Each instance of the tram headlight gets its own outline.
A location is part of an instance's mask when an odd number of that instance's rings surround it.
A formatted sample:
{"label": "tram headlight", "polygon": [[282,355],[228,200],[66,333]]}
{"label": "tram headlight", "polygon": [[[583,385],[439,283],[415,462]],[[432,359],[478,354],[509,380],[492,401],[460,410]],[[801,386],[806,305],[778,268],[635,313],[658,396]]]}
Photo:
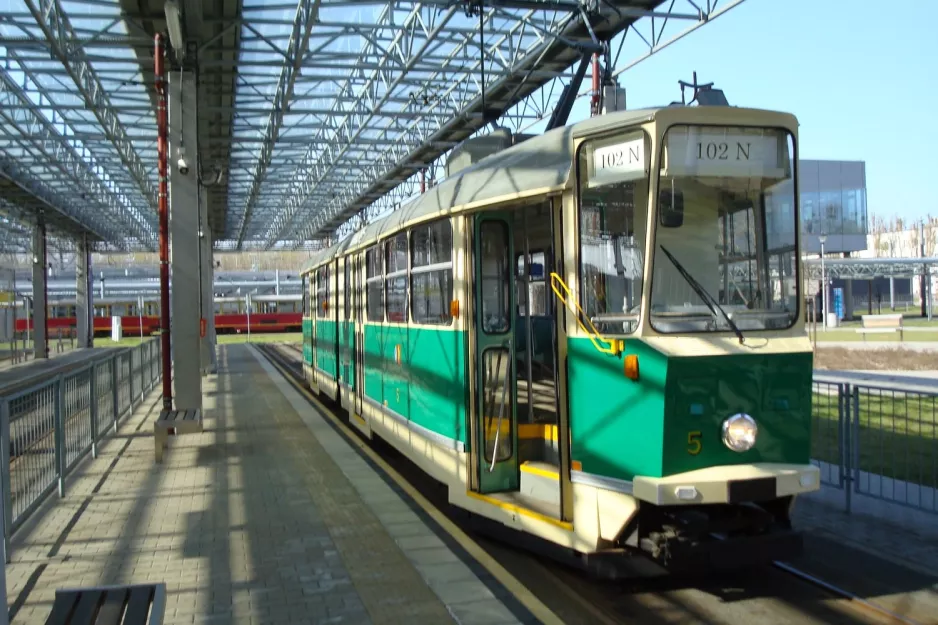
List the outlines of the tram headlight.
{"label": "tram headlight", "polygon": [[750,416],[744,413],[740,413],[730,417],[723,422],[722,429],[722,436],[724,444],[730,449],[737,452],[745,452],[752,448],[755,444],[758,433],[758,427],[754,419]]}

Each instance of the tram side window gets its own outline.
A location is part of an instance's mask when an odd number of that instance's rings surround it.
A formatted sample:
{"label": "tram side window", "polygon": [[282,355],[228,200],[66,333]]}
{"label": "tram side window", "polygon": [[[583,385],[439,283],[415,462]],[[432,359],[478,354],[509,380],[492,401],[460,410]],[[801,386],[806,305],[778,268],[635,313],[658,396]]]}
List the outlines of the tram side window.
{"label": "tram side window", "polygon": [[407,262],[407,232],[399,234],[385,243],[387,256],[386,261],[387,265],[386,288],[387,320],[392,323],[407,323],[407,277],[408,273]]}
{"label": "tram side window", "polygon": [[448,325],[452,323],[451,303],[453,299],[453,268],[452,257],[453,249],[452,226],[449,218],[427,225],[414,228],[411,235],[411,303],[413,319],[416,324],[441,325]]}
{"label": "tram side window", "polygon": [[581,149],[579,156],[579,223],[580,249],[579,288],[582,307],[600,333],[632,333],[637,329],[642,297],[645,237],[647,226],[648,196],[648,175],[644,160],[644,134],[640,132],[591,142]]}
{"label": "tram side window", "polygon": [[484,221],[480,229],[480,267],[479,278],[481,285],[482,299],[481,303],[482,331],[488,334],[496,334],[506,332],[511,329],[512,312],[510,308],[510,295],[512,272],[509,251],[510,240],[506,223],[497,221]]}
{"label": "tram side window", "polygon": [[309,290],[308,278],[304,275],[301,279],[302,283],[301,308],[303,316],[306,316],[307,312],[306,304],[308,296]]}
{"label": "tram side window", "polygon": [[367,317],[368,321],[373,321],[380,322],[384,320],[384,278],[382,270],[382,256],[377,245],[366,251],[366,263],[367,303]]}
{"label": "tram side window", "polygon": [[318,270],[317,275],[317,316],[321,318],[326,318],[330,316],[329,305],[329,289],[330,267],[326,266]]}
{"label": "tram side window", "polygon": [[310,313],[310,317],[315,317],[318,304],[318,293],[316,277],[316,272],[312,272],[309,277],[310,281],[310,296],[308,304]]}

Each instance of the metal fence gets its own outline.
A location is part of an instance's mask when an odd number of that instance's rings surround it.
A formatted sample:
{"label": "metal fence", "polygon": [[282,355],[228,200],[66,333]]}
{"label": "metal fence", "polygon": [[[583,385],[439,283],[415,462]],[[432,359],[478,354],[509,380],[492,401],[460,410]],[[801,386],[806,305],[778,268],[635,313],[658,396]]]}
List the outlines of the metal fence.
{"label": "metal fence", "polygon": [[820,467],[822,484],[843,490],[845,510],[850,513],[854,495],[861,495],[932,513],[938,513],[938,393],[831,381],[815,378],[812,401],[813,462]]}
{"label": "metal fence", "polygon": [[89,451],[97,458],[97,444],[110,433],[117,432],[121,419],[129,416],[161,378],[159,340],[153,339],[129,349],[114,350],[114,354],[90,363],[82,368],[61,373],[32,386],[0,398],[0,442],[1,466],[8,469],[0,472],[5,551],[9,562],[9,538],[38,507],[49,493],[57,489],[60,497],[64,496],[67,476]]}

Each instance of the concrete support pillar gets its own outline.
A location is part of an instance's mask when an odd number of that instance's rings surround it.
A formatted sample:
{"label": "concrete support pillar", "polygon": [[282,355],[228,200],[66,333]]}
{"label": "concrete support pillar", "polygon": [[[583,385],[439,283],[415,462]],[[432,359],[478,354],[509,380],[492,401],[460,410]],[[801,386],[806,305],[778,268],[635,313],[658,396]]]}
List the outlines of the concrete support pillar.
{"label": "concrete support pillar", "polygon": [[203,187],[200,199],[200,219],[201,225],[200,244],[201,316],[205,323],[205,330],[200,342],[201,370],[203,375],[217,372],[215,344],[214,299],[213,285],[214,281],[214,262],[212,242],[212,234],[207,217],[208,193]]}
{"label": "concrete support pillar", "polygon": [[[200,255],[199,222],[200,207],[198,174],[197,95],[196,74],[190,71],[172,71],[169,76],[169,215],[170,239],[172,368],[176,409],[201,409],[200,305],[201,285],[199,270]],[[189,169],[184,173],[178,164],[181,157],[185,158]]]}
{"label": "concrete support pillar", "polygon": [[82,348],[88,348],[93,347],[93,277],[91,265],[91,251],[87,236],[83,235],[78,242],[76,264],[76,331],[77,347]]}
{"label": "concrete support pillar", "polygon": [[894,277],[890,276],[889,278],[890,294],[890,309],[895,312],[895,281]]}
{"label": "concrete support pillar", "polygon": [[34,359],[49,358],[47,328],[47,278],[48,272],[46,248],[46,230],[43,216],[40,214],[34,232],[32,249],[33,253],[33,309],[31,315],[33,322]]}

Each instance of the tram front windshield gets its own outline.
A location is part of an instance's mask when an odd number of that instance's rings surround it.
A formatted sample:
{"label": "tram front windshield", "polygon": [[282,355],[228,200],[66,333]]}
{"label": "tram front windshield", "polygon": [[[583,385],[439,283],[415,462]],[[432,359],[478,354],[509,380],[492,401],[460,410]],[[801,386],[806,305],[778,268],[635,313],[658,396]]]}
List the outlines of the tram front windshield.
{"label": "tram front windshield", "polygon": [[660,163],[650,307],[650,325],[660,333],[734,332],[738,335],[751,331],[791,328],[797,317],[799,295],[796,267],[796,243],[797,221],[791,160],[793,140],[788,132],[776,129],[675,126],[666,131]]}

